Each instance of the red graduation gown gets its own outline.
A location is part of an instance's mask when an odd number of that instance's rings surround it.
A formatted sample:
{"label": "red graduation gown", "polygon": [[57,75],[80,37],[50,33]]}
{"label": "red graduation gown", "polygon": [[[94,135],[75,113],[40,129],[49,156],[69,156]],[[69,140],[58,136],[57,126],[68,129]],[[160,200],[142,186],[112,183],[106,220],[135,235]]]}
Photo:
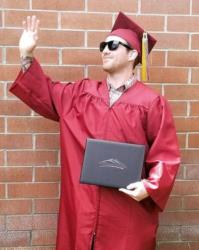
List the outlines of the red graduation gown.
{"label": "red graduation gown", "polygon": [[[20,72],[17,78],[9,90],[42,116],[59,122],[60,126],[61,144],[61,191],[60,210],[58,223],[57,250],[90,250],[93,237],[95,234],[95,250],[154,250],[156,234],[158,223],[158,214],[164,207],[172,188],[180,160],[175,130],[170,110],[166,100],[152,91],[149,87],[138,81],[131,87],[110,107],[108,91],[106,81],[95,81],[87,79],[74,83],[62,84],[58,82],[52,82],[43,72],[38,62],[34,60],[31,66],[24,74]],[[116,189],[86,185],[79,182],[83,154],[87,137],[141,144],[145,144],[147,149],[145,163],[142,177],[148,179],[144,184],[150,196],[139,203]]]}

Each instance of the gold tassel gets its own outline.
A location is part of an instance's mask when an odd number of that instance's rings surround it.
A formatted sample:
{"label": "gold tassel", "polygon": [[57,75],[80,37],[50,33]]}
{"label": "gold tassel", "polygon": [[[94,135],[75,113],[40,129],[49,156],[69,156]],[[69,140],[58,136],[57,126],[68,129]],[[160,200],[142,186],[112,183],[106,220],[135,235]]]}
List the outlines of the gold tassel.
{"label": "gold tassel", "polygon": [[147,70],[148,64],[147,66],[148,62],[147,64],[148,58],[148,40],[147,33],[145,32],[143,33],[142,42],[142,69],[141,71],[142,81],[147,81],[148,79],[148,68]]}

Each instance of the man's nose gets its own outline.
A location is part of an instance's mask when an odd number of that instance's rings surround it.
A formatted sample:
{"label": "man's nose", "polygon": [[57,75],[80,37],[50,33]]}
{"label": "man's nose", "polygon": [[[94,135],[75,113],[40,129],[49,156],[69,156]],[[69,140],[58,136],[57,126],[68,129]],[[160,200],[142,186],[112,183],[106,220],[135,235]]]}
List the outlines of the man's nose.
{"label": "man's nose", "polygon": [[109,53],[110,53],[110,51],[108,47],[108,45],[106,45],[103,51],[103,53],[106,53],[104,54]]}

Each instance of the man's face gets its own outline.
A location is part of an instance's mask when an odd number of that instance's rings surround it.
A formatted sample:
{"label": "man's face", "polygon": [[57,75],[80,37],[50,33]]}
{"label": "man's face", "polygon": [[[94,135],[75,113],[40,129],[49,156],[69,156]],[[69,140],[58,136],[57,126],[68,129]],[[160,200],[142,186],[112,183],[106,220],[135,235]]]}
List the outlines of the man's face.
{"label": "man's face", "polygon": [[[129,51],[126,47],[121,44],[120,44],[116,50],[110,50],[107,45],[101,53],[102,59],[102,65],[104,70],[109,73],[119,72],[119,71],[128,66],[129,66]],[[127,44],[127,42],[123,39],[119,37],[115,36],[108,36],[105,41],[105,42],[114,41],[118,41],[122,43]]]}

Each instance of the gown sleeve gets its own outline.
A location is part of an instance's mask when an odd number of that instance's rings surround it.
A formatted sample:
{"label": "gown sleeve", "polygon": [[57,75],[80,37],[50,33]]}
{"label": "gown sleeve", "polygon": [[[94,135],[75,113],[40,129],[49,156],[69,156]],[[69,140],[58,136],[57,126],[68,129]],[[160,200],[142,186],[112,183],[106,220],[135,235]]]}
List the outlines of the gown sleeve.
{"label": "gown sleeve", "polygon": [[148,178],[143,181],[145,187],[150,196],[162,211],[165,206],[174,183],[174,182],[180,162],[180,157],[178,143],[173,118],[167,101],[162,97],[158,96],[153,102],[150,108],[148,113],[147,124],[147,134],[149,145],[149,151],[146,158],[146,167],[148,174]]}
{"label": "gown sleeve", "polygon": [[[35,58],[31,65],[26,72],[20,71],[16,79],[10,88],[10,91],[25,103],[36,112],[45,117],[52,120],[59,121],[61,110],[61,100],[64,91],[71,101],[74,84],[68,83],[70,84],[63,84],[59,82],[54,82],[48,77],[44,73],[41,67]],[[68,103],[63,103],[66,104]]]}

